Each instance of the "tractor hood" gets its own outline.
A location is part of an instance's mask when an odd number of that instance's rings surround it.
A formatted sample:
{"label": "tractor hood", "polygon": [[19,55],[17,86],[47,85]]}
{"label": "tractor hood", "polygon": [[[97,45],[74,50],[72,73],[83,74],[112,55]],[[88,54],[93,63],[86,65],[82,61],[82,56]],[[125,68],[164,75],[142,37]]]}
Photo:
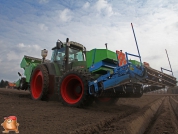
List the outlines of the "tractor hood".
{"label": "tractor hood", "polygon": [[86,61],[75,61],[77,62],[72,62],[72,68],[79,69],[86,69],[87,67]]}

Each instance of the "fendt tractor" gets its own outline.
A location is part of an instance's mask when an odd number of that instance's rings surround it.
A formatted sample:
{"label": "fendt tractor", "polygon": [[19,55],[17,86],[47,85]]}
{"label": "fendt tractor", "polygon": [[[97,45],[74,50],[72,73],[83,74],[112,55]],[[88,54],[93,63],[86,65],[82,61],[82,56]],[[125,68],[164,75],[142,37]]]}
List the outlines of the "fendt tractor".
{"label": "fendt tractor", "polygon": [[[59,99],[64,105],[76,107],[81,107],[90,105],[94,102],[96,103],[113,104],[120,98],[138,98],[142,96],[144,92],[148,92],[152,90],[156,90],[167,87],[175,87],[177,82],[175,77],[154,69],[150,67],[148,63],[142,62],[137,43],[136,42],[138,53],[138,55],[131,54],[126,52],[124,54],[121,50],[114,52],[107,49],[93,49],[89,51],[86,51],[86,48],[81,44],[71,41],[67,37],[66,42],[61,42],[59,39],[56,43],[56,47],[52,48],[52,55],[51,60],[46,60],[45,58],[47,55],[48,50],[42,50],[42,55],[43,59],[34,58],[32,57],[26,56],[22,59],[21,66],[24,70],[24,77],[22,77],[20,73],[21,79],[17,83],[18,90],[19,89],[25,90],[29,89],[32,99],[37,100],[48,100],[58,94]],[[130,56],[138,57],[139,61],[133,60],[128,60]]]}

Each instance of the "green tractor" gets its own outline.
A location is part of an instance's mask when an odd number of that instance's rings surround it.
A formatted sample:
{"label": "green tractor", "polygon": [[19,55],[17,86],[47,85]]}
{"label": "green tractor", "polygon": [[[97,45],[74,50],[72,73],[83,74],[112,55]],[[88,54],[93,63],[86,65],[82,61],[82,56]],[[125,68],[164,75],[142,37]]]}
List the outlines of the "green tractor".
{"label": "green tractor", "polygon": [[77,42],[69,41],[68,37],[65,44],[59,40],[56,42],[56,46],[52,50],[52,54],[51,61],[45,60],[47,53],[43,54],[42,50],[42,55],[43,59],[39,59],[27,56],[24,57],[21,63],[21,67],[24,68],[26,78],[22,77],[19,81],[21,82],[21,86],[18,87],[23,90],[22,86],[23,87],[27,88],[27,84],[30,91],[32,99],[37,100],[48,100],[54,96],[58,95],[61,102],[65,105],[77,107],[81,107],[92,104],[94,100],[98,103],[103,103],[107,104],[111,102],[114,102],[118,99],[114,98],[97,99],[89,94],[88,87],[88,81],[92,80],[99,75],[93,75],[89,72],[87,68],[86,55],[87,52],[85,47]]}

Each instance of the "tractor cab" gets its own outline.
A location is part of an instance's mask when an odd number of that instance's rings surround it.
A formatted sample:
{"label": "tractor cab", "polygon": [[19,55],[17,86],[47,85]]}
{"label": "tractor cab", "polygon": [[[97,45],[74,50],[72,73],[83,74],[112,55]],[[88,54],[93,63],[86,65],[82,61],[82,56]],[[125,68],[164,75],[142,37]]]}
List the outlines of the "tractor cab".
{"label": "tractor cab", "polygon": [[56,42],[56,46],[53,48],[52,49],[53,52],[52,53],[51,61],[53,62],[57,62],[59,64],[63,66],[69,65],[69,64],[78,62],[82,61],[86,61],[86,55],[85,57],[86,48],[82,45],[76,42],[70,41],[69,43],[69,41],[64,43],[59,40]]}

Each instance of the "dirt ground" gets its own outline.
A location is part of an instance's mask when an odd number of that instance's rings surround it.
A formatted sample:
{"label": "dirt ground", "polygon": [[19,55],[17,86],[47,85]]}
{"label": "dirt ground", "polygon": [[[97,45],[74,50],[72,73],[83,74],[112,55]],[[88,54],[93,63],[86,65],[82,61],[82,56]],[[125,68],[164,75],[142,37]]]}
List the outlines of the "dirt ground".
{"label": "dirt ground", "polygon": [[[66,107],[62,105],[59,101],[36,101],[32,100],[29,91],[19,91],[15,89],[0,89],[0,123],[3,123],[5,117],[13,115],[17,117],[17,120],[20,125],[19,128],[19,133],[24,134],[75,134],[79,133],[80,134],[86,133],[93,134],[106,134],[133,133],[138,133],[136,130],[138,127],[139,134],[143,133],[148,134],[174,134],[178,133],[178,127],[177,116],[174,112],[169,98],[173,96],[164,94],[160,95],[144,95],[140,98],[120,98],[115,106],[99,106],[94,103],[91,107],[83,108],[84,109]],[[0,131],[4,130],[1,125]],[[178,96],[174,96],[174,98],[178,99]],[[151,112],[152,114],[149,118],[148,114],[150,115]],[[147,117],[150,121],[145,120]],[[127,131],[130,129],[135,131]]]}

